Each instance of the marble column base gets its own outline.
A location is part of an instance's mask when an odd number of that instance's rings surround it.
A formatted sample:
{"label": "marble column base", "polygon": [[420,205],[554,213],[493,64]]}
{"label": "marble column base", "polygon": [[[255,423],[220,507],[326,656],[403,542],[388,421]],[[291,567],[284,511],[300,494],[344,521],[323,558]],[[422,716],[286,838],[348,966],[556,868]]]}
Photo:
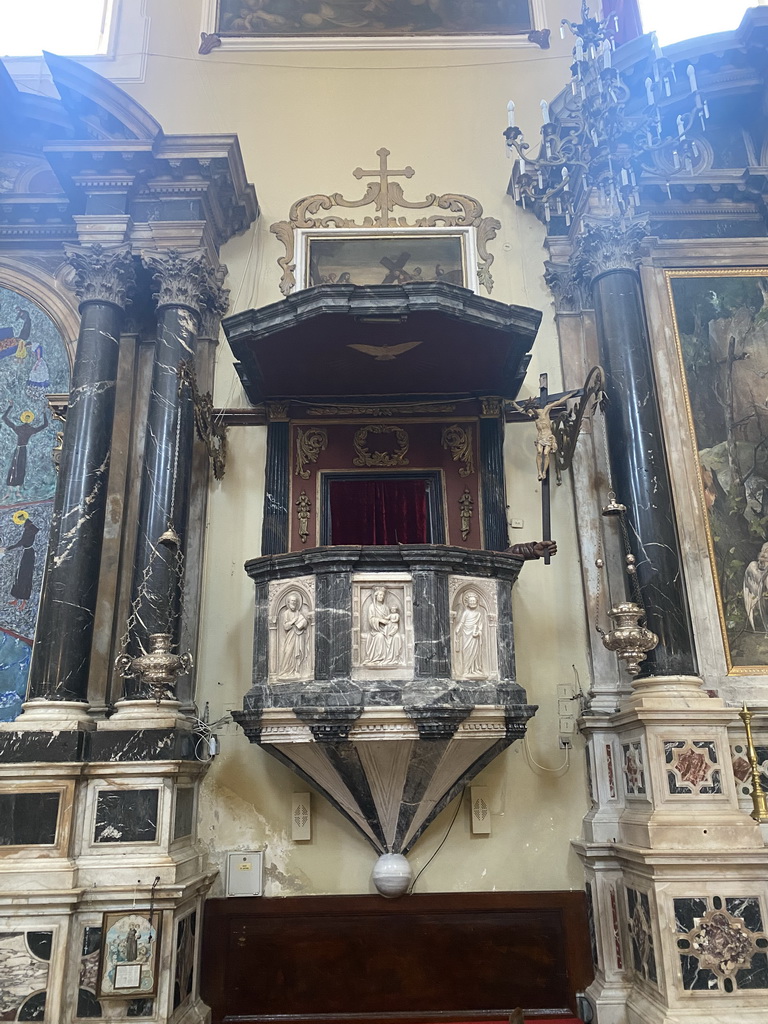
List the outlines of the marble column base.
{"label": "marble column base", "polygon": [[93,731],[97,725],[89,714],[89,704],[85,702],[65,701],[52,701],[44,699],[33,699],[22,703],[22,714],[11,723],[0,723],[0,730],[17,732],[30,731]]}
{"label": "marble column base", "polygon": [[115,713],[110,718],[98,723],[99,731],[138,729],[172,729],[191,731],[194,723],[181,711],[181,702],[174,700],[160,700],[143,699],[141,700],[119,700],[115,706]]}
{"label": "marble column base", "polygon": [[703,680],[697,675],[657,675],[632,680],[632,693],[621,701],[620,710],[632,709],[641,710],[646,708],[679,710],[690,707],[704,706],[711,709],[724,706],[724,702],[719,698],[711,698],[703,688]]}

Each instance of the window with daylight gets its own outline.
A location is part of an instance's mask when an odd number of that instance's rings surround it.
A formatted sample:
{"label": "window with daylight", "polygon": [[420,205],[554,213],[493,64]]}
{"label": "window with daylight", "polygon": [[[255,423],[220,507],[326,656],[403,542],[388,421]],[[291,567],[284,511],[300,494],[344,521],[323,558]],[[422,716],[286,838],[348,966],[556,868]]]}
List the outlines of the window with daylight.
{"label": "window with daylight", "polygon": [[669,45],[689,38],[733,30],[738,27],[747,9],[755,5],[755,0],[677,0],[671,4],[668,0],[638,0],[644,32],[656,31],[661,46]]}
{"label": "window with daylight", "polygon": [[60,0],[37,0],[33,3],[16,3],[11,0],[1,0],[3,28],[1,47],[3,56],[26,57],[40,55],[43,50],[66,56],[87,56],[107,53],[111,26],[117,4],[116,0],[79,0],[75,3],[67,3]]}

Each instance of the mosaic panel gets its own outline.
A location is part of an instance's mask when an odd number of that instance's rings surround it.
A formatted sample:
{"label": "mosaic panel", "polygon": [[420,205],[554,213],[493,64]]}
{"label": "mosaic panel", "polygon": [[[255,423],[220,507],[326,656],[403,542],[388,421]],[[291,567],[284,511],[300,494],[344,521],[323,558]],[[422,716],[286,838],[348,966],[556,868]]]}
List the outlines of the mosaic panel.
{"label": "mosaic panel", "polygon": [[622,762],[625,786],[627,796],[646,796],[646,786],[642,745],[639,739],[622,745]]}
{"label": "mosaic panel", "polygon": [[52,417],[47,405],[46,394],[69,392],[70,381],[69,363],[64,341],[49,317],[31,301],[9,290],[0,287],[0,721],[11,721],[19,714],[25,694],[51,520],[56,474],[52,455],[60,425]]}
{"label": "mosaic panel", "polygon": [[765,932],[759,897],[706,897],[674,898],[675,923],[683,989],[689,991],[703,990],[728,994],[741,990],[768,988],[768,937]]}
{"label": "mosaic panel", "polygon": [[715,740],[681,740],[664,741],[664,751],[669,794],[674,795],[706,795],[723,794],[721,771]]}

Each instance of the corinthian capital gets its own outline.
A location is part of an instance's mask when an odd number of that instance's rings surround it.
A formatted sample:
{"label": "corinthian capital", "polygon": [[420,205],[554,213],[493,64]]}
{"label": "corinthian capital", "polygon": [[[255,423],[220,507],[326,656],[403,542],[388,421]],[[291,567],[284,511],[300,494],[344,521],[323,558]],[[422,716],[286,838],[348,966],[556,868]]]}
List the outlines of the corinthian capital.
{"label": "corinthian capital", "polygon": [[218,341],[221,320],[229,308],[229,299],[230,291],[222,286],[227,275],[227,266],[220,265],[210,270],[208,285],[208,295],[201,313],[201,322],[200,337]]}
{"label": "corinthian capital", "polygon": [[124,309],[135,287],[134,266],[129,246],[105,247],[98,243],[88,245],[65,245],[66,260],[75,270],[74,289],[80,302],[94,301],[109,302]]}
{"label": "corinthian capital", "polygon": [[580,313],[583,309],[591,308],[592,304],[589,292],[589,282],[585,282],[583,278],[575,275],[573,266],[569,263],[559,263],[547,260],[545,264],[545,281],[553,295],[556,313]]}
{"label": "corinthian capital", "polygon": [[586,221],[584,231],[577,239],[571,259],[574,277],[581,280],[587,285],[600,274],[610,270],[635,270],[642,256],[642,243],[649,233],[648,219],[638,219],[628,222],[618,218],[597,222]]}
{"label": "corinthian capital", "polygon": [[186,250],[168,249],[142,252],[142,261],[151,272],[157,288],[153,295],[159,308],[167,305],[182,306],[192,310],[202,319],[212,305],[220,306],[222,301],[226,302],[222,286],[224,269],[212,267],[205,249]]}

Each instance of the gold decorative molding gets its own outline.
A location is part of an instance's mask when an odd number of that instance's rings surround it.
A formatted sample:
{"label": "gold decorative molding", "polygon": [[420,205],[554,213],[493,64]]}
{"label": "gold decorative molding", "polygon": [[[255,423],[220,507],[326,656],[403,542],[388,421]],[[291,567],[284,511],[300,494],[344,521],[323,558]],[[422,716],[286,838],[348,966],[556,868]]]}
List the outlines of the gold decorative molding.
{"label": "gold decorative molding", "polygon": [[[353,464],[357,466],[378,467],[390,467],[408,465],[409,461],[406,457],[409,447],[409,438],[405,430],[395,424],[370,424],[358,429],[354,436],[353,443],[356,456],[353,460]],[[385,434],[390,433],[395,435],[396,447],[394,451],[390,453],[385,451],[370,451],[367,446],[368,434]]]}
{"label": "gold decorative molding", "polygon": [[502,410],[502,401],[498,398],[487,398],[481,398],[481,415],[484,417],[500,417]]}
{"label": "gold decorative molding", "polygon": [[289,407],[288,402],[268,402],[266,407],[267,411],[267,417],[269,422],[278,421],[285,421],[289,419],[288,413]]}
{"label": "gold decorative molding", "polygon": [[296,440],[296,474],[303,479],[310,479],[310,470],[306,467],[311,463],[317,462],[320,453],[328,447],[328,434],[323,428],[310,428],[305,431],[297,427]]}
{"label": "gold decorative molding", "polygon": [[458,500],[460,509],[461,536],[463,540],[467,540],[469,536],[471,528],[471,521],[474,511],[474,501],[468,488],[465,488]]}
{"label": "gold decorative molding", "polygon": [[[428,194],[420,201],[409,201],[405,197],[400,183],[391,179],[398,177],[412,178],[416,171],[410,166],[397,170],[388,167],[389,150],[382,148],[377,151],[379,169],[365,170],[359,167],[352,172],[355,178],[373,177],[380,179],[369,183],[363,197],[349,201],[340,193],[308,195],[297,201],[291,207],[288,219],[271,224],[270,230],[284,246],[286,254],[277,260],[283,272],[280,288],[283,295],[288,296],[296,287],[295,232],[300,229],[372,228],[379,229],[411,227],[420,228],[462,227],[475,229],[477,257],[477,280],[490,295],[494,280],[489,270],[495,258],[488,250],[488,246],[502,226],[497,219],[483,216],[483,207],[476,198],[460,193]],[[376,212],[359,220],[334,212],[334,208],[356,209],[373,205]],[[430,210],[434,211],[409,221],[407,216],[395,215],[395,208],[410,210]],[[326,210],[327,216],[316,216]]]}
{"label": "gold decorative molding", "polygon": [[297,511],[297,516],[299,525],[298,530],[299,537],[302,543],[306,544],[309,534],[309,521],[311,513],[311,503],[309,498],[303,489],[295,503]]}
{"label": "gold decorative molding", "polygon": [[463,427],[458,424],[454,424],[443,429],[441,442],[443,448],[450,451],[453,461],[465,463],[458,470],[460,477],[467,477],[475,473],[472,443],[472,435],[471,426]]}

